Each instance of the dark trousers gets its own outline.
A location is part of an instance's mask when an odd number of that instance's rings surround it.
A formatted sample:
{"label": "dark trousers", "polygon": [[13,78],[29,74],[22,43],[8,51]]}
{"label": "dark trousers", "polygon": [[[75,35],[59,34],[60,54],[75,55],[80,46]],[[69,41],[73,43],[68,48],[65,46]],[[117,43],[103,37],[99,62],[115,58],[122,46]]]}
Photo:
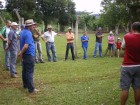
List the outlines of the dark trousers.
{"label": "dark trousers", "polygon": [[30,55],[23,55],[23,60],[22,64],[23,62],[22,67],[22,74],[23,86],[24,88],[28,88],[28,90],[30,93],[34,91],[33,75],[34,71],[34,57]]}
{"label": "dark trousers", "polygon": [[75,57],[74,52],[74,48],[73,43],[67,43],[66,49],[65,60],[67,60],[69,51],[70,48],[71,50],[72,58],[74,61]]}

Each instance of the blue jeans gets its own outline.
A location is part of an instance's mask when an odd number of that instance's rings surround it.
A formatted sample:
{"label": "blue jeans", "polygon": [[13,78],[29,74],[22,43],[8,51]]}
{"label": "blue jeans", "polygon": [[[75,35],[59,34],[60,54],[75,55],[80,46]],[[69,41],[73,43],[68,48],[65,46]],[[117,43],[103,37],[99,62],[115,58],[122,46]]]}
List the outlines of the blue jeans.
{"label": "blue jeans", "polygon": [[51,61],[50,49],[51,50],[53,57],[53,61],[56,61],[56,53],[55,46],[53,42],[47,42],[46,45],[46,49],[48,60],[49,61]]}
{"label": "blue jeans", "polygon": [[30,93],[34,91],[33,75],[34,71],[34,56],[28,55],[23,55],[22,70],[22,74],[23,86],[24,88],[28,88],[28,90]]}
{"label": "blue jeans", "polygon": [[94,52],[94,56],[95,58],[98,50],[99,48],[99,56],[102,57],[102,43],[98,43],[97,41],[95,47]]}
{"label": "blue jeans", "polygon": [[7,42],[3,42],[3,46],[5,53],[5,65],[7,70],[10,70],[10,66],[9,61],[10,57],[10,53],[9,49],[5,50],[6,46],[7,46]]}
{"label": "blue jeans", "polygon": [[83,58],[86,59],[87,59],[87,47],[82,47],[84,52],[84,54]]}
{"label": "blue jeans", "polygon": [[15,67],[17,56],[17,51],[10,51],[10,56],[11,54],[10,59],[10,74],[13,75],[14,75],[16,71]]}

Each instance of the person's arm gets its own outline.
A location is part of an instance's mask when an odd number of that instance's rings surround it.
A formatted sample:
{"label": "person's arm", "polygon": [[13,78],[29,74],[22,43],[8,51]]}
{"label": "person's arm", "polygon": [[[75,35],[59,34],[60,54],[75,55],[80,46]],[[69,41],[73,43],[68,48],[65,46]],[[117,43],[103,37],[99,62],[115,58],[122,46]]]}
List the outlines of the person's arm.
{"label": "person's arm", "polygon": [[37,35],[41,36],[41,32],[39,31],[40,30],[35,28],[35,30],[37,33]]}
{"label": "person's arm", "polygon": [[4,40],[2,41],[7,41],[7,39],[5,39],[0,33],[0,39]]}
{"label": "person's arm", "polygon": [[22,57],[24,53],[25,53],[28,48],[29,45],[27,44],[25,44],[22,49],[18,54],[18,56],[20,60],[21,61],[22,61]]}
{"label": "person's arm", "polygon": [[105,36],[102,34],[100,35],[95,35],[99,38],[101,38]]}
{"label": "person's arm", "polygon": [[125,50],[125,42],[124,37],[121,45],[122,50]]}
{"label": "person's arm", "polygon": [[13,35],[16,34],[12,31],[10,31],[8,35],[8,44],[5,49],[6,51],[8,49],[12,41]]}
{"label": "person's arm", "polygon": [[75,40],[74,39],[74,34],[71,35],[73,36],[66,35],[66,39],[69,41]]}
{"label": "person's arm", "polygon": [[46,44],[47,40],[45,37],[45,32],[41,37],[44,42],[45,42]]}

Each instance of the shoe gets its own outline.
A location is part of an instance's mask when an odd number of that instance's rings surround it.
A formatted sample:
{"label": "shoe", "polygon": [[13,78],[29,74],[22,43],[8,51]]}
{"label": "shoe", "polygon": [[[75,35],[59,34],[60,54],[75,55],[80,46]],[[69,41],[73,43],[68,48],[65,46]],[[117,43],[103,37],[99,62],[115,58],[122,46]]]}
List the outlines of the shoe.
{"label": "shoe", "polygon": [[11,78],[17,78],[19,77],[15,74],[11,75]]}
{"label": "shoe", "polygon": [[57,60],[52,61],[55,62],[57,62]]}
{"label": "shoe", "polygon": [[67,60],[69,60],[65,58],[65,62]]}
{"label": "shoe", "polygon": [[28,93],[36,93],[40,91],[41,90],[35,89],[31,92]]}
{"label": "shoe", "polygon": [[96,58],[95,54],[93,57]]}
{"label": "shoe", "polygon": [[10,68],[6,68],[7,71],[10,71]]}
{"label": "shoe", "polygon": [[40,62],[36,61],[34,62],[38,64]]}
{"label": "shoe", "polygon": [[18,74],[16,71],[15,74]]}
{"label": "shoe", "polygon": [[42,60],[40,60],[40,63],[46,63]]}

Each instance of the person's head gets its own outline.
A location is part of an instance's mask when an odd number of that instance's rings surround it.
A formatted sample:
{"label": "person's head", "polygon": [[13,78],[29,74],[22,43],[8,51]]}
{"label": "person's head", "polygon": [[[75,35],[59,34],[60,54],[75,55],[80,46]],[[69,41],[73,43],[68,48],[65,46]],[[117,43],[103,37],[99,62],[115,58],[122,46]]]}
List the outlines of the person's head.
{"label": "person's head", "polygon": [[111,32],[110,30],[109,35],[112,36],[113,34],[112,30]]}
{"label": "person's head", "polygon": [[35,25],[36,23],[32,20],[34,19],[30,19],[25,21],[25,25],[28,29],[32,31],[33,30],[35,29]]}
{"label": "person's head", "polygon": [[11,25],[12,29],[17,30],[18,26],[19,25],[15,22],[12,22]]}
{"label": "person's head", "polygon": [[6,26],[9,27],[11,26],[11,21],[10,20],[6,20]]}
{"label": "person's head", "polygon": [[117,41],[121,41],[121,40],[118,36]]}
{"label": "person's head", "polygon": [[25,24],[22,24],[21,26],[21,30],[23,30],[25,28]]}
{"label": "person's head", "polygon": [[140,33],[140,22],[134,22],[131,27],[132,32],[135,33]]}
{"label": "person's head", "polygon": [[47,28],[50,33],[52,30],[52,26],[50,25],[48,25]]}
{"label": "person's head", "polygon": [[86,36],[87,34],[86,30],[85,32],[84,30],[83,35]]}
{"label": "person's head", "polygon": [[100,27],[96,30],[98,31],[102,31],[102,28]]}
{"label": "person's head", "polygon": [[68,29],[68,32],[72,33],[70,32],[72,32],[72,28],[70,26]]}

